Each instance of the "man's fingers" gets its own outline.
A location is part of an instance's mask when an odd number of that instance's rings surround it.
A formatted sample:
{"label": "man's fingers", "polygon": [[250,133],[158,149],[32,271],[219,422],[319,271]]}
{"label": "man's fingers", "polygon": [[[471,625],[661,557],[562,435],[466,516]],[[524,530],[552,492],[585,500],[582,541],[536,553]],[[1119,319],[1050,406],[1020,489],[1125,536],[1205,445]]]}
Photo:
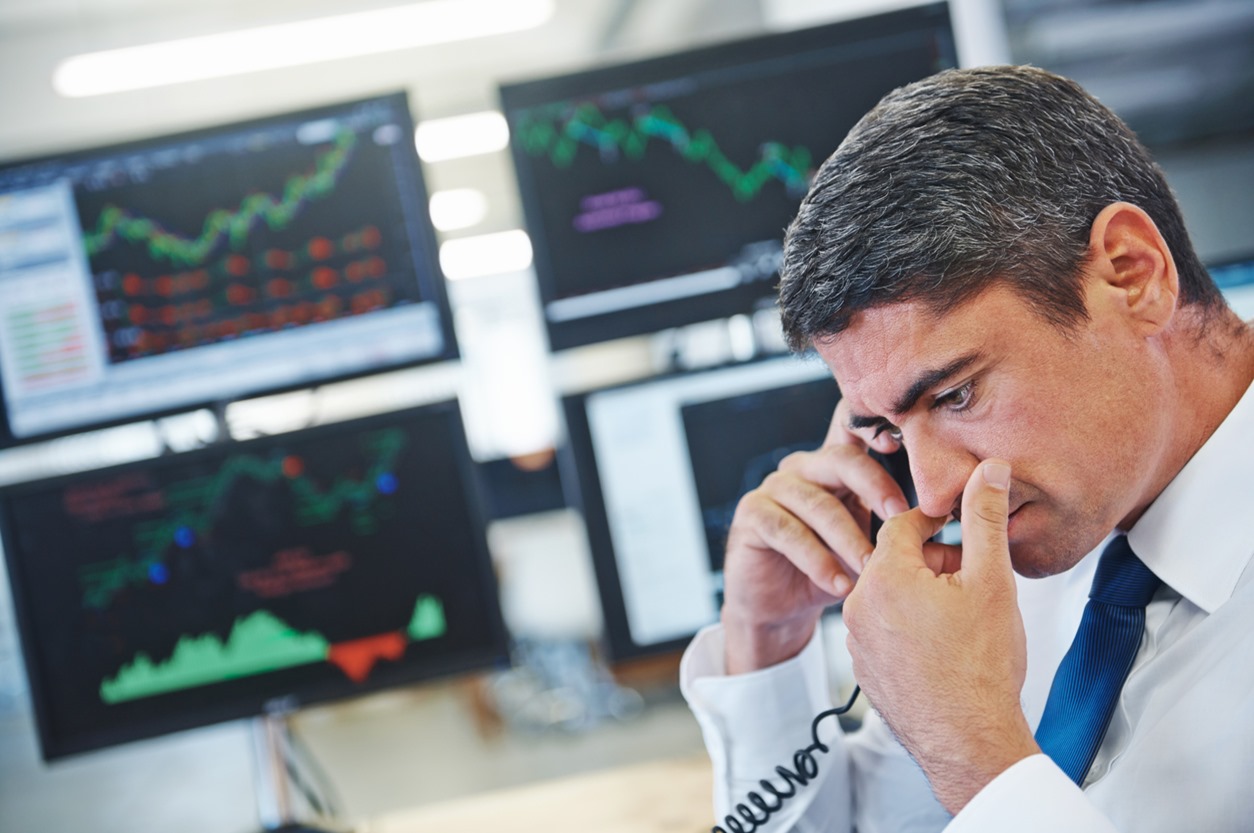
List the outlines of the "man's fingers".
{"label": "man's fingers", "polygon": [[779,469],[815,483],[837,494],[848,493],[855,495],[883,520],[907,510],[908,505],[901,487],[885,469],[859,446],[837,444],[824,446],[813,452],[802,452],[791,454],[782,461]]}
{"label": "man's fingers", "polygon": [[983,462],[973,471],[964,490],[962,501],[962,546],[964,571],[980,571],[988,568],[1005,569],[1009,565],[1008,546],[1009,488],[1011,473],[1010,465],[1003,460],[991,459]]}
{"label": "man's fingers", "polygon": [[802,478],[780,471],[768,476],[760,489],[790,514],[811,530],[833,555],[840,560],[850,578],[858,575],[866,558],[872,549],[865,526],[861,519],[849,510],[844,502],[820,486]]}
{"label": "man's fingers", "polygon": [[[852,578],[858,572],[848,570],[813,529],[761,489],[746,494],[738,506],[733,528],[750,531],[760,545],[784,556],[819,589],[838,598],[845,596],[852,587]],[[733,544],[729,541],[729,551]]]}
{"label": "man's fingers", "polygon": [[962,546],[932,542],[924,543],[922,550],[924,560],[928,567],[935,575],[952,574],[958,572],[962,564]]}
{"label": "man's fingers", "polygon": [[876,552],[913,554],[918,557],[923,557],[928,566],[932,566],[925,557],[924,546],[947,522],[948,518],[933,518],[924,514],[920,509],[915,508],[894,517],[884,523],[877,536]]}

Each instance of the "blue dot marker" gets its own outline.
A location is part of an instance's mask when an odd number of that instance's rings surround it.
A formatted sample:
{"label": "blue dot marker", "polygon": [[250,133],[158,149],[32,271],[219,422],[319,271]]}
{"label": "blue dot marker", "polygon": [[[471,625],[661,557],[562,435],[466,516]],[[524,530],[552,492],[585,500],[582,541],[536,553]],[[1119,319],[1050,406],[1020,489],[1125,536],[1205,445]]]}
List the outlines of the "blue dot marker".
{"label": "blue dot marker", "polygon": [[165,565],[159,563],[155,563],[149,566],[148,573],[150,581],[154,584],[165,584],[169,578],[169,573]]}
{"label": "blue dot marker", "polygon": [[192,529],[187,526],[180,526],[175,533],[175,541],[177,545],[184,549],[190,548],[195,542],[195,535]]}
{"label": "blue dot marker", "polygon": [[390,495],[396,492],[398,485],[398,481],[394,474],[387,472],[378,476],[376,480],[376,488],[381,494]]}

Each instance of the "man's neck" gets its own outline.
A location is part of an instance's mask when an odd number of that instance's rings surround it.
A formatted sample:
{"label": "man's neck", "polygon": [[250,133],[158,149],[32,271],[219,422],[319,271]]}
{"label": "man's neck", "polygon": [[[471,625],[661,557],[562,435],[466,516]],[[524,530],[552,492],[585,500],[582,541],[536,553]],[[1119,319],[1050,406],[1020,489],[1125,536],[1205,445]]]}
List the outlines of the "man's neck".
{"label": "man's neck", "polygon": [[1120,529],[1129,529],[1162,491],[1215,432],[1254,382],[1254,327],[1242,321],[1229,309],[1203,320],[1195,316],[1186,316],[1192,322],[1172,336],[1168,348],[1172,373],[1173,421],[1157,473],[1147,493],[1152,496],[1119,524]]}

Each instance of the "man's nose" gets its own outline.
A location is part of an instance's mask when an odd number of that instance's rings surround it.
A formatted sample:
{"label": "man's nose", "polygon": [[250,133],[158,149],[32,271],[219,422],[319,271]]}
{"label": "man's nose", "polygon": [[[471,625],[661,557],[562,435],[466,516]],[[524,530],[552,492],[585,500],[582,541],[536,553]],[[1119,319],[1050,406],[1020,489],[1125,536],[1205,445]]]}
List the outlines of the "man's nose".
{"label": "man's nose", "polygon": [[969,477],[979,462],[975,455],[960,447],[939,442],[933,437],[922,436],[908,439],[916,440],[907,446],[911,472],[919,507],[927,515],[933,517],[943,517],[960,507],[962,494]]}

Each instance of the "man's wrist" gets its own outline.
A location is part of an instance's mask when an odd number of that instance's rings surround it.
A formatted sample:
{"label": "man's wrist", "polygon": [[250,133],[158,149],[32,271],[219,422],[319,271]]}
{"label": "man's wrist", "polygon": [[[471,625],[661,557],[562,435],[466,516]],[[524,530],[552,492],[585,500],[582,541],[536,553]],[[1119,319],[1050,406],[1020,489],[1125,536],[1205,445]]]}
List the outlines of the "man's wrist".
{"label": "man's wrist", "polygon": [[773,623],[764,623],[748,621],[729,613],[725,608],[721,618],[724,632],[724,645],[726,673],[730,675],[742,674],[772,666],[797,656],[812,639],[818,620],[818,615]]}
{"label": "man's wrist", "polygon": [[940,762],[921,762],[939,800],[951,813],[956,814],[978,793],[1005,771],[1024,759],[1041,752],[1025,722],[1012,720],[1000,731],[991,728],[985,732],[971,732],[968,736],[969,743],[959,743],[951,748],[951,756],[939,756]]}

